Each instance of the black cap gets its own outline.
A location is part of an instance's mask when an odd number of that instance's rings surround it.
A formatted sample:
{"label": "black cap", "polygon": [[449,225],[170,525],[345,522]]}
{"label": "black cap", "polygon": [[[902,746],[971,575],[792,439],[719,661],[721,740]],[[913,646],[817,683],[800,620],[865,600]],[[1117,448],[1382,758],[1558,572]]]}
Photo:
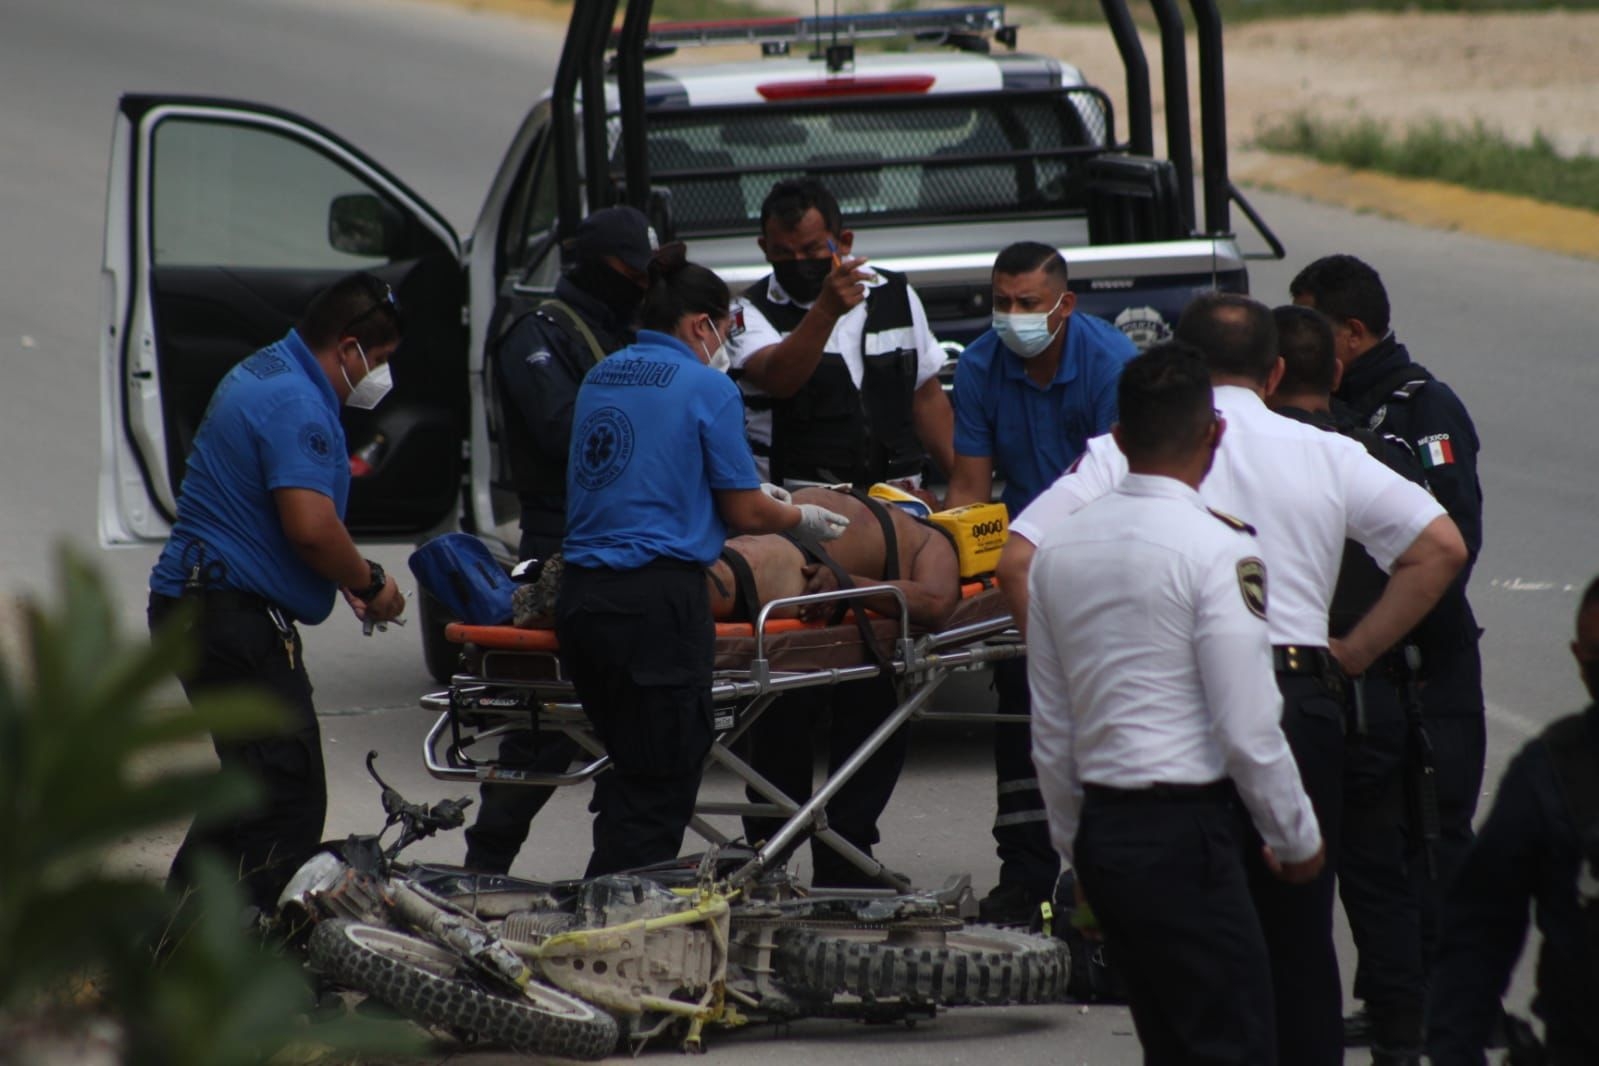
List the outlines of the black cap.
{"label": "black cap", "polygon": [[592,212],[579,223],[570,244],[571,251],[578,261],[598,262],[608,256],[615,256],[629,267],[640,272],[647,272],[659,243],[646,215],[632,206],[616,205]]}

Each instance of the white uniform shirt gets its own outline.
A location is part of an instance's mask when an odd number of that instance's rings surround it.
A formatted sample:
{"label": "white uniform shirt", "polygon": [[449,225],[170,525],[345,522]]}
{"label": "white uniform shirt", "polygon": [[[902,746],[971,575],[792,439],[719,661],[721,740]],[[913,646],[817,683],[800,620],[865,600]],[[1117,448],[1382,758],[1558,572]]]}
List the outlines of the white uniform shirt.
{"label": "white uniform shirt", "polygon": [[[912,322],[911,328],[887,330],[862,340],[872,290],[886,282],[879,274],[866,282],[867,298],[838,319],[823,350],[841,355],[858,390],[864,375],[863,350],[871,354],[913,348],[917,351],[917,388],[937,375],[947,359],[928,323],[926,312],[913,286],[907,286]],[[732,369],[742,368],[753,355],[785,338],[755,306],[741,296],[735,305],[743,311],[744,334],[729,346]],[[746,432],[750,442],[769,448],[772,441],[772,411],[746,411]],[[767,294],[773,302],[809,309],[810,305],[792,300],[773,276]],[[740,379],[740,388],[748,395],[766,395],[763,391]],[[768,476],[769,466],[765,456],[756,455],[762,479]]]}
{"label": "white uniform shirt", "polygon": [[1230,776],[1262,837],[1285,862],[1307,860],[1319,848],[1320,829],[1279,723],[1282,700],[1273,674],[1266,621],[1260,611],[1266,585],[1253,598],[1247,586],[1258,573],[1255,538],[1235,529],[1204,509],[1199,494],[1175,479],[1129,474],[1118,488],[1050,531],[1038,549],[1029,574],[1028,669],[1032,700],[1032,754],[1056,850],[1071,860],[1084,782],[1133,790],[1153,784],[1207,784]]}
{"label": "white uniform shirt", "polygon": [[[1331,593],[1338,575],[1345,538],[1361,543],[1385,572],[1427,525],[1446,512],[1429,493],[1372,458],[1358,442],[1272,413],[1254,391],[1239,386],[1216,387],[1215,403],[1228,423],[1212,469],[1199,490],[1204,503],[1252,524],[1258,532],[1259,552],[1272,574],[1272,599],[1268,615],[1272,643],[1280,645],[1326,646]],[[1038,544],[1070,514],[1113,489],[1127,473],[1126,459],[1108,435],[1093,439],[1081,460],[1012,521],[1010,532]]]}

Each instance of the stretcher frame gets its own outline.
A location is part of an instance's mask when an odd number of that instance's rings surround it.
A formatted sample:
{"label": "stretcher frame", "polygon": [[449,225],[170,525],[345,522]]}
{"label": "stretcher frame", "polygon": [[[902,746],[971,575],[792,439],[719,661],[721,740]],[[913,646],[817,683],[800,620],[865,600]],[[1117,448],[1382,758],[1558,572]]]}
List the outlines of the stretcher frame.
{"label": "stretcher frame", "polygon": [[[1024,656],[1026,647],[1007,612],[942,631],[918,633],[912,626],[903,590],[891,585],[872,585],[776,599],[763,605],[752,627],[753,653],[744,669],[716,669],[711,683],[716,732],[706,761],[723,767],[767,802],[698,801],[689,827],[712,844],[723,845],[733,840],[704,819],[709,816],[783,817],[785,821],[729,880],[735,889],[777,866],[794,846],[813,835],[883,887],[884,894],[908,891],[911,884],[828,828],[825,806],[897,730],[912,720],[1022,724],[1028,715],[935,711],[929,706],[932,695],[955,672]],[[609,760],[553,650],[501,650],[480,644],[479,671],[454,675],[447,690],[422,696],[421,707],[439,714],[424,740],[424,763],[430,775],[441,780],[563,787],[588,781],[608,767]],[[893,675],[899,704],[803,804],[789,797],[732,749],[783,692],[880,677]],[[812,670],[775,669],[768,648],[775,610],[884,596],[893,596],[899,609],[887,655],[874,659],[862,639],[863,664]],[[570,736],[591,759],[566,773],[540,773],[473,756],[468,749],[516,730],[529,728]],[[542,656],[551,676],[536,679],[496,673],[505,655],[525,664],[528,656]],[[469,646],[472,627],[450,627],[450,639]]]}

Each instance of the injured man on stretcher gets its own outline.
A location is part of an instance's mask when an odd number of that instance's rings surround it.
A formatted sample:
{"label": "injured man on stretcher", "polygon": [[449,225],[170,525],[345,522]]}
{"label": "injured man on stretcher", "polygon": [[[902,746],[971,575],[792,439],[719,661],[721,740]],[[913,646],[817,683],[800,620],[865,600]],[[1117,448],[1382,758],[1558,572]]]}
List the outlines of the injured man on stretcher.
{"label": "injured man on stretcher", "polygon": [[[727,540],[721,558],[706,570],[715,620],[753,622],[761,607],[773,600],[855,586],[893,585],[904,594],[912,626],[929,630],[939,629],[961,601],[958,555],[948,533],[896,506],[848,492],[816,487],[795,490],[793,502],[817,504],[851,519],[842,536],[823,545],[789,533],[742,536]],[[834,621],[850,606],[838,601],[813,605],[779,607],[771,613],[775,617],[797,617],[806,622]],[[854,601],[891,618],[899,615],[898,602],[889,594]]]}

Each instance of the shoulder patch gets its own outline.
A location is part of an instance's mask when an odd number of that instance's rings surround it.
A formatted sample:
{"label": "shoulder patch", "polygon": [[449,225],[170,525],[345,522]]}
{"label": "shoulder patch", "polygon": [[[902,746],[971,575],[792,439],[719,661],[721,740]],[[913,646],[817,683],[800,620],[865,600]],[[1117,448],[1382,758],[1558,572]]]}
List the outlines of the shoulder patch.
{"label": "shoulder patch", "polygon": [[299,447],[305,456],[320,465],[329,466],[335,465],[345,457],[336,454],[332,438],[324,425],[316,422],[307,422],[301,425],[298,435]]}
{"label": "shoulder patch", "polygon": [[1208,512],[1233,530],[1253,536],[1258,532],[1252,525],[1237,517],[1212,508],[1207,508]]}
{"label": "shoulder patch", "polygon": [[1425,469],[1433,469],[1455,463],[1454,448],[1449,434],[1443,433],[1422,437],[1417,443],[1417,453]]}
{"label": "shoulder patch", "polygon": [[244,370],[263,380],[289,372],[289,364],[283,357],[269,350],[261,350],[245,360],[242,365]]}
{"label": "shoulder patch", "polygon": [[1250,612],[1263,619],[1267,618],[1267,591],[1266,570],[1264,562],[1256,557],[1249,557],[1239,561],[1236,566],[1237,577],[1243,601]]}

